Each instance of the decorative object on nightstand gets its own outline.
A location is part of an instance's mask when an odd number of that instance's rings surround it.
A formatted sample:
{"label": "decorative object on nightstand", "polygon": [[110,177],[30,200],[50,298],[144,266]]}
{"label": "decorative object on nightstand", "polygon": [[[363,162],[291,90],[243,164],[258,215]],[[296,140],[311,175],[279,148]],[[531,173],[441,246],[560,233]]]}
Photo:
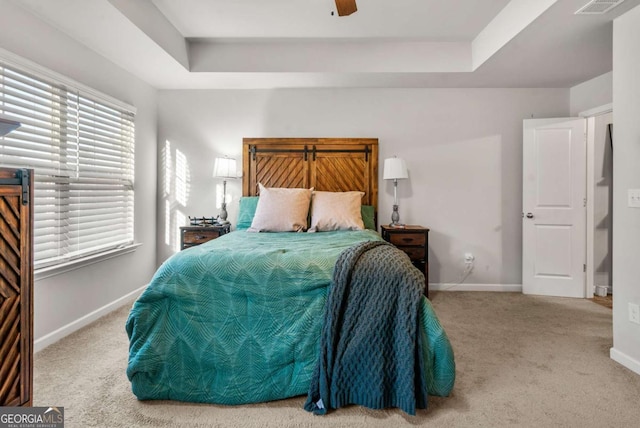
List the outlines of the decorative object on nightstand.
{"label": "decorative object on nightstand", "polygon": [[397,181],[400,179],[408,179],[408,172],[406,164],[404,160],[396,157],[384,159],[384,170],[383,179],[388,180],[393,180],[394,184],[394,201],[393,210],[391,218],[392,221],[390,226],[400,226],[399,220],[400,218],[398,210],[397,187]]}
{"label": "decorative object on nightstand", "polygon": [[425,280],[425,288],[424,293],[427,298],[429,297],[429,280],[428,276],[429,272],[428,263],[428,237],[429,229],[418,225],[406,225],[401,228],[394,227],[390,225],[381,225],[381,233],[384,240],[391,243],[408,255],[414,265],[424,274]]}
{"label": "decorative object on nightstand", "polygon": [[205,225],[191,226],[184,226],[180,227],[180,250],[191,247],[196,246],[217,238],[225,234],[230,232],[230,223],[224,224]]}
{"label": "decorative object on nightstand", "polygon": [[226,183],[227,179],[233,179],[237,178],[237,169],[236,160],[225,156],[224,158],[216,158],[214,166],[213,175],[214,178],[223,178],[223,195],[219,217],[222,223],[226,223],[228,214],[226,208]]}
{"label": "decorative object on nightstand", "polygon": [[218,225],[218,219],[214,217],[193,217],[189,216],[189,225],[192,226],[209,226]]}

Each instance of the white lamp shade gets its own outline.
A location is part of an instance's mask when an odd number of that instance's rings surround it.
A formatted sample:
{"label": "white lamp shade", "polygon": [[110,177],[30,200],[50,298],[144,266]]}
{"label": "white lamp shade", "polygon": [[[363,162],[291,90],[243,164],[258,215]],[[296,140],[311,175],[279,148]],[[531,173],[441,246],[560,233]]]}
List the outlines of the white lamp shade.
{"label": "white lamp shade", "polygon": [[404,160],[400,158],[394,157],[385,159],[384,166],[383,179],[387,180],[394,179],[408,179],[408,172],[406,164]]}
{"label": "white lamp shade", "polygon": [[216,158],[215,161],[213,173],[213,177],[222,178],[237,178],[237,169],[236,160],[231,158],[223,157],[225,158]]}

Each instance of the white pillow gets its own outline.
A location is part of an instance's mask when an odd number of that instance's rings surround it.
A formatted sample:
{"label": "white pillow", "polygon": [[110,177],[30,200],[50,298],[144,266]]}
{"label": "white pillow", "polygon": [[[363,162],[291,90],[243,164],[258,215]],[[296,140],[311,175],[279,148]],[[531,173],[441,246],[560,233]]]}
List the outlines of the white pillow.
{"label": "white pillow", "polygon": [[257,205],[255,214],[248,232],[300,232],[306,230],[312,189],[267,188],[259,183],[259,192],[260,196]]}
{"label": "white pillow", "polygon": [[313,193],[311,209],[311,225],[310,232],[321,231],[344,230],[360,230],[364,229],[364,225],[361,212],[361,203],[364,193],[359,191],[341,192],[331,192],[317,191]]}

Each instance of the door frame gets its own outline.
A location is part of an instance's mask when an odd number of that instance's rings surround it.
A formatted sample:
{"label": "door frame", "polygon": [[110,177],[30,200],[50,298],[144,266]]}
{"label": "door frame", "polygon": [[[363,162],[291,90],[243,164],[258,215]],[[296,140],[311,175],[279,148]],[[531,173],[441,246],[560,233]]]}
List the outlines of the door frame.
{"label": "door frame", "polygon": [[586,217],[586,265],[585,298],[593,298],[595,289],[595,253],[594,249],[595,213],[595,141],[594,136],[595,124],[594,117],[609,113],[613,111],[613,104],[610,103],[581,112],[577,115],[586,119],[587,133],[587,174],[586,178],[587,182],[586,191],[587,196]]}

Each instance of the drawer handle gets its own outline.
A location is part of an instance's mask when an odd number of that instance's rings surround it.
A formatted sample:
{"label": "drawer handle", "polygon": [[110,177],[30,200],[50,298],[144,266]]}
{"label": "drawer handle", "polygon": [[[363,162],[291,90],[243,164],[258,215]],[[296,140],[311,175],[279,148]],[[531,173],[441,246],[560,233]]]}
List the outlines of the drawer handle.
{"label": "drawer handle", "polygon": [[413,238],[405,238],[407,237],[401,239],[405,242],[412,242],[413,240]]}
{"label": "drawer handle", "polygon": [[202,239],[206,238],[206,235],[197,235],[196,234],[195,239]]}

